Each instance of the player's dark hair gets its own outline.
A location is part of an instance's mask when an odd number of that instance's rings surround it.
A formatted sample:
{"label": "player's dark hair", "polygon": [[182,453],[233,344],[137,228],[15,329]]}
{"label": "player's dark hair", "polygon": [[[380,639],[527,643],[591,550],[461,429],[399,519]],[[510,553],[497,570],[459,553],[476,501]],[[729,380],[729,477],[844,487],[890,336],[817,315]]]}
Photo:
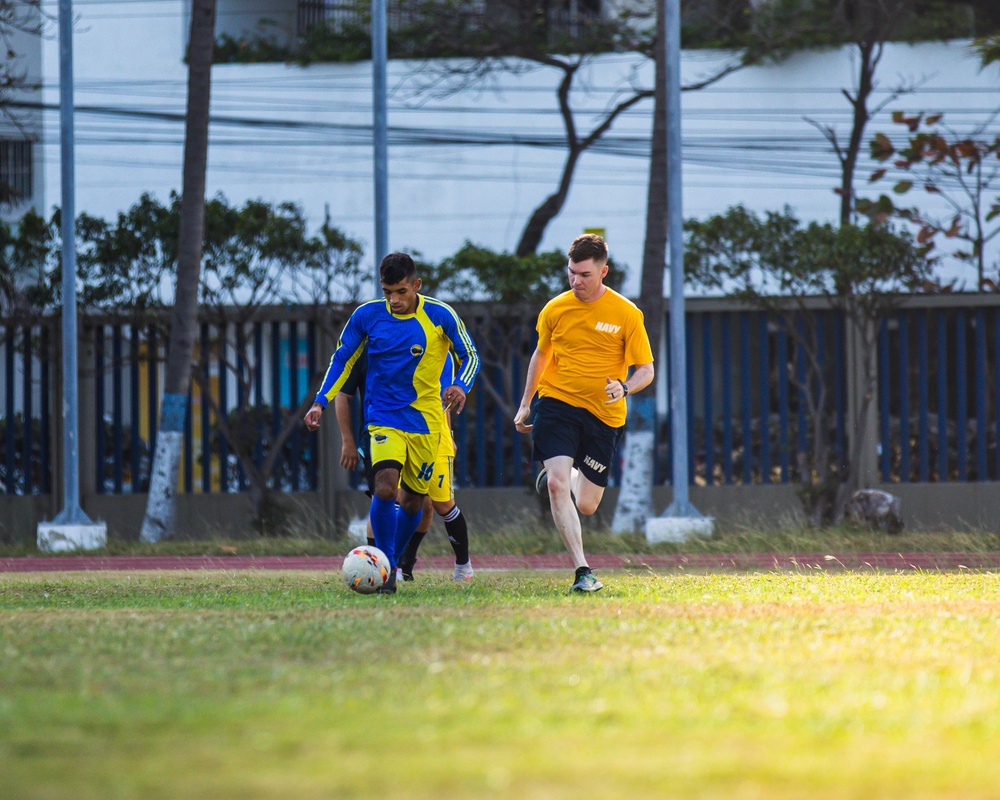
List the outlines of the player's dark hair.
{"label": "player's dark hair", "polygon": [[380,276],[381,282],[387,285],[394,285],[406,280],[413,280],[416,275],[416,266],[410,255],[403,253],[390,253],[383,258],[380,265]]}
{"label": "player's dark hair", "polygon": [[580,263],[592,258],[599,267],[607,262],[609,254],[606,242],[601,236],[594,234],[582,234],[573,241],[568,251],[568,258],[575,263]]}

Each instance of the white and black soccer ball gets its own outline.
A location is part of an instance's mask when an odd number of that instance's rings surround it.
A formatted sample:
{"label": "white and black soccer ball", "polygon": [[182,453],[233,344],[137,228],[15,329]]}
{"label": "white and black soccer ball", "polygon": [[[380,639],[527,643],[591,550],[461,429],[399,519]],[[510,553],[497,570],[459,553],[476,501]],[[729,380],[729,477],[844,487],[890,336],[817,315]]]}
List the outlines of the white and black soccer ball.
{"label": "white and black soccer ball", "polygon": [[385,554],[376,547],[365,545],[353,548],[345,557],[342,568],[343,578],[350,589],[361,594],[372,594],[384,586],[389,577],[390,564]]}

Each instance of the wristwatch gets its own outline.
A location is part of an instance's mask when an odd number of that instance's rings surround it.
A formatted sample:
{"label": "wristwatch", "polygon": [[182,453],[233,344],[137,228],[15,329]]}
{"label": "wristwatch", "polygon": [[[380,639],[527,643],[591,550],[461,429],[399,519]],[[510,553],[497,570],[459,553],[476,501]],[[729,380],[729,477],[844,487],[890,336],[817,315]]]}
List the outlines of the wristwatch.
{"label": "wristwatch", "polygon": [[623,381],[619,381],[622,387],[623,391],[623,398],[629,394],[629,388],[627,384]]}

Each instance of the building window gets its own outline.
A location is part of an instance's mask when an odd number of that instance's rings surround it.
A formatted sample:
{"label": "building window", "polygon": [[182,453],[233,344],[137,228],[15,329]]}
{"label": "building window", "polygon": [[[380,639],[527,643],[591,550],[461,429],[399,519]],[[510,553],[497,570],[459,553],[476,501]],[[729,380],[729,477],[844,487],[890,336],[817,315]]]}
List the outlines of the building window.
{"label": "building window", "polygon": [[0,202],[23,202],[32,200],[33,169],[32,162],[33,143],[29,140],[0,138]]}

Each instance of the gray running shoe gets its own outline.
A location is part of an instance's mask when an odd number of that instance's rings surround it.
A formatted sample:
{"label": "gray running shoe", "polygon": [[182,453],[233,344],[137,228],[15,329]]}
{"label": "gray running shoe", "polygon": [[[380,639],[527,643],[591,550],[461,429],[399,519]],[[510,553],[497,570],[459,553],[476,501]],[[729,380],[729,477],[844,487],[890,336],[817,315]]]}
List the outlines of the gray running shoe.
{"label": "gray running shoe", "polygon": [[589,568],[582,568],[577,570],[575,581],[571,588],[571,591],[578,592],[595,592],[603,588],[603,584],[600,582]]}

